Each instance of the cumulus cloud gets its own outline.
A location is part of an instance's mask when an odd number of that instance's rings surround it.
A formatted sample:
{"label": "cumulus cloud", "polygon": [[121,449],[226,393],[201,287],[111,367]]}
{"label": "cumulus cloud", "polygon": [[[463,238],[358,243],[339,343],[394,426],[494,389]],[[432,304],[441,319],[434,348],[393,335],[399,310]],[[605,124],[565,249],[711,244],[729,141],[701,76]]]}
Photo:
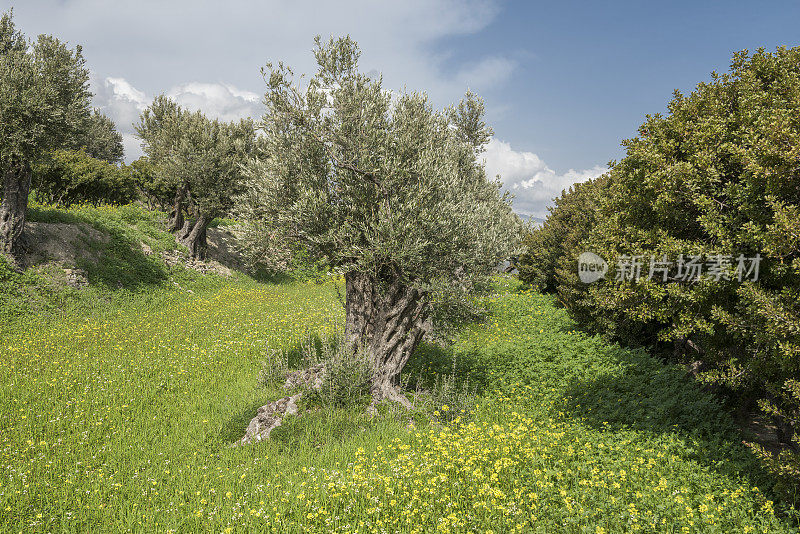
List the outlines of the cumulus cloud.
{"label": "cumulus cloud", "polygon": [[[484,156],[487,173],[490,177],[500,176],[506,190],[514,194],[514,209],[518,214],[538,220],[545,218],[553,199],[572,184],[594,178],[604,173],[606,168],[600,165],[587,169],[578,170],[572,169],[562,173],[555,172],[536,153],[514,150],[510,144],[494,137],[488,144]],[[260,95],[223,83],[207,83],[194,82],[177,85],[164,93],[186,108],[201,111],[211,117],[226,121],[231,121],[247,117],[258,119],[263,111]],[[115,121],[122,135],[126,161],[130,162],[143,154],[139,139],[135,137],[133,124],[138,121],[139,114],[152,101],[152,97],[140,90],[123,78],[111,78],[99,79],[93,76],[92,85],[95,96],[95,106]],[[483,68],[485,72],[501,70],[488,64]]]}
{"label": "cumulus cloud", "polygon": [[155,94],[166,93],[183,105],[226,120],[261,116],[260,100],[265,87],[259,70],[269,62],[283,61],[298,73],[312,74],[317,70],[312,52],[314,36],[352,36],[362,48],[361,69],[383,78],[386,89],[424,91],[438,108],[457,102],[469,86],[486,98],[490,124],[508,106],[498,95],[520,65],[510,56],[494,53],[461,56],[453,39],[478,33],[491,24],[501,9],[500,0],[407,0],[403,2],[376,2],[369,0],[345,0],[315,3],[311,9],[308,2],[229,0],[222,9],[218,4],[188,0],[144,0],[112,3],[101,0],[26,0],[15,7],[15,19],[27,34],[52,33],[72,44],[81,44],[87,61],[96,74],[92,86],[97,95],[95,104],[111,116],[127,139],[128,161],[139,154],[131,125]]}
{"label": "cumulus cloud", "polygon": [[105,76],[122,76],[150,94],[194,80],[223,80],[247,91],[261,92],[263,85],[259,69],[268,62],[284,61],[299,73],[313,74],[315,66],[311,52],[314,36],[352,36],[362,48],[362,68],[382,73],[388,87],[427,91],[438,105],[445,105],[463,93],[466,84],[477,87],[488,77],[505,78],[513,62],[500,56],[492,55],[463,58],[454,53],[455,47],[445,40],[476,33],[487,27],[500,11],[500,0],[406,0],[402,2],[375,2],[371,0],[341,0],[334,2],[283,2],[276,0],[228,0],[222,9],[219,4],[189,0],[140,0],[134,3],[97,0],[26,0],[15,7],[15,17],[28,34],[55,33],[63,39],[82,45],[89,64]]}
{"label": "cumulus cloud", "polygon": [[195,82],[180,85],[169,90],[166,94],[180,105],[188,109],[201,111],[210,116],[227,122],[249,117],[256,118],[263,112],[259,95],[248,91],[240,90],[230,84],[212,83],[203,83]]}
{"label": "cumulus cloud", "polygon": [[[167,90],[165,94],[187,109],[194,111],[201,111],[210,117],[228,122],[248,117],[258,118],[262,112],[259,95],[225,83],[204,83],[195,82],[182,84]],[[108,77],[102,80],[93,74],[91,81],[92,90],[94,94],[94,106],[113,120],[122,135],[126,161],[129,162],[143,155],[139,140],[135,135],[134,124],[138,122],[140,113],[152,102],[153,98],[135,87],[126,79]]]}
{"label": "cumulus cloud", "polygon": [[135,88],[123,78],[101,78],[94,73],[91,77],[91,89],[95,96],[93,100],[94,106],[114,120],[119,131],[132,131],[131,124],[137,120],[140,113],[148,104],[148,99],[144,93]]}
{"label": "cumulus cloud", "polygon": [[[504,86],[512,79],[523,56],[491,53],[463,57],[454,53],[452,39],[477,33],[492,23],[500,9],[499,0],[408,0],[404,2],[378,2],[355,0],[316,4],[311,11],[304,2],[230,0],[223,9],[190,0],[175,0],[166,4],[156,0],[111,5],[100,0],[26,0],[14,10],[20,24],[29,34],[54,33],[73,43],[80,43],[95,72],[92,81],[96,106],[112,118],[123,135],[127,162],[142,154],[132,126],[153,97],[162,92],[186,107],[226,121],[247,117],[259,118],[263,110],[261,99],[265,86],[258,70],[268,62],[284,61],[298,73],[314,74],[316,67],[311,53],[313,36],[350,35],[362,46],[361,68],[375,76],[382,75],[386,89],[424,90],[438,108],[457,101],[469,86],[487,99],[489,124],[509,106],[501,97]],[[559,173],[547,166],[535,153],[514,150],[509,144],[494,138],[486,152],[487,171],[502,176],[506,188],[516,194],[515,209],[522,214],[542,218],[552,198],[570,184],[602,174],[603,167]]]}
{"label": "cumulus cloud", "polygon": [[606,166],[597,165],[589,169],[577,170],[571,169],[561,174],[551,169],[536,153],[514,150],[509,143],[493,138],[489,142],[484,155],[487,175],[491,177],[500,176],[505,189],[514,194],[514,210],[520,214],[537,220],[544,219],[547,215],[547,207],[552,204],[553,199],[559,196],[563,190],[568,189],[570,185],[598,177],[606,171]]}

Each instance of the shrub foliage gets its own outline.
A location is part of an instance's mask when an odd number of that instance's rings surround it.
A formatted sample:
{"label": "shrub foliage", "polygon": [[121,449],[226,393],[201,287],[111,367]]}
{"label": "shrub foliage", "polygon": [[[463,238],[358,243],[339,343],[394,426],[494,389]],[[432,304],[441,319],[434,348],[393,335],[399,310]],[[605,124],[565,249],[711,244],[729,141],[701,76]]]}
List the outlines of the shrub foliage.
{"label": "shrub foliage", "polygon": [[89,203],[97,205],[101,203],[123,204],[135,200],[137,196],[136,185],[132,173],[125,168],[121,168],[106,161],[92,157],[84,151],[58,150],[51,154],[50,160],[35,169],[33,182],[37,198],[41,202],[66,206],[83,203]]}
{"label": "shrub foliage", "polygon": [[[780,48],[773,52],[735,53],[729,73],[716,75],[687,96],[676,91],[665,115],[648,115],[637,137],[623,142],[627,156],[599,180],[574,187],[557,201],[547,222],[528,237],[529,252],[522,262],[521,276],[528,282],[557,293],[563,305],[590,328],[629,343],[670,348],[677,359],[702,362],[702,378],[735,393],[745,405],[758,399],[788,444],[797,425],[798,398],[790,393],[800,372],[800,151],[800,48]],[[651,258],[676,260],[681,255],[730,256],[734,259],[719,279],[683,280],[670,270],[667,280],[614,280],[620,255],[641,256],[645,276]],[[606,279],[590,285],[578,282],[576,258],[582,251],[593,251],[610,262]],[[750,258],[760,255],[759,277],[735,277],[736,259],[740,254]]]}

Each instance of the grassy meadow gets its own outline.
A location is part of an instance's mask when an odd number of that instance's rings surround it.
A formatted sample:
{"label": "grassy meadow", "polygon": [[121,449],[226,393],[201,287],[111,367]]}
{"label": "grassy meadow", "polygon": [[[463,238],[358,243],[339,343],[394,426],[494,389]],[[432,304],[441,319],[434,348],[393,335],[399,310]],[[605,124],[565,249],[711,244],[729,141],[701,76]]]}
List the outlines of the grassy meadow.
{"label": "grassy meadow", "polygon": [[453,377],[475,389],[475,401],[463,409],[442,403],[411,414],[388,406],[371,418],[360,408],[314,409],[284,422],[266,443],[231,449],[260,405],[283,395],[278,388],[258,382],[259,371],[270,347],[295,353],[305,338],[332,332],[344,316],[335,280],[287,279],[259,281],[238,273],[228,279],[167,266],[156,255],[143,255],[134,244],[143,240],[155,253],[175,247],[170,235],[158,230],[158,216],[136,208],[77,208],[68,212],[36,207],[33,220],[90,223],[113,237],[100,247],[108,261],[85,265],[91,286],[80,290],[48,285],[47,267],[22,274],[0,271],[2,329],[0,339],[0,529],[5,532],[594,532],[788,532],[770,496],[770,480],[762,475],[728,415],[712,397],[689,380],[681,368],[664,366],[642,351],[625,350],[580,332],[552,299],[526,290],[515,279],[498,279],[486,322],[463,326],[452,347],[424,344],[406,368],[409,383],[429,388],[437,375]]}

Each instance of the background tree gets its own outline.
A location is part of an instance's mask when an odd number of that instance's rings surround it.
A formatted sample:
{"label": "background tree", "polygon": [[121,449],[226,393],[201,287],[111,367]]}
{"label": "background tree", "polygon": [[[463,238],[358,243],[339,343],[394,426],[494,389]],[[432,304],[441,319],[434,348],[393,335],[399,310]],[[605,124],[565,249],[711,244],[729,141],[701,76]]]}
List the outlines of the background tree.
{"label": "background tree", "polygon": [[42,202],[67,206],[78,203],[91,203],[97,205],[102,203],[123,204],[135,200],[137,191],[133,176],[126,167],[119,167],[106,161],[89,156],[84,150],[56,150],[51,154],[46,163],[35,168],[33,183],[36,196]]}
{"label": "background tree", "polygon": [[193,257],[203,257],[206,249],[206,229],[213,219],[228,213],[232,207],[234,197],[242,192],[243,174],[241,164],[251,157],[256,146],[255,128],[251,119],[228,123],[208,119],[201,112],[189,113],[161,95],[142,115],[136,131],[144,142],[145,151],[156,170],[154,183],[149,186],[152,191],[163,190],[172,191],[173,201],[169,224],[170,230],[176,232],[176,240],[187,247]]}
{"label": "background tree", "polygon": [[120,164],[124,157],[124,152],[121,135],[117,130],[116,126],[112,120],[95,109],[89,117],[81,135],[77,139],[78,149],[82,149],[91,157],[114,164]]}
{"label": "background tree", "polygon": [[521,256],[518,265],[520,279],[544,292],[554,292],[565,285],[566,280],[575,275],[574,259],[581,253],[580,247],[597,223],[598,200],[607,181],[604,176],[593,180],[571,185],[569,190],[562,191],[561,196],[555,199],[553,205],[548,207],[549,215],[540,227],[531,229],[524,238],[526,253]]}
{"label": "background tree", "polygon": [[136,196],[136,189],[133,177],[128,170],[120,167],[124,155],[121,136],[117,131],[113,121],[95,109],[81,127],[77,137],[66,142],[67,149],[58,149],[42,157],[32,168],[32,186],[38,199],[44,202],[68,206],[75,203],[86,202],[95,204],[104,203],[120,204],[132,201]]}
{"label": "background tree", "polygon": [[174,189],[167,184],[166,181],[161,179],[156,167],[147,156],[142,156],[130,164],[124,166],[124,170],[129,174],[130,178],[140,195],[146,202],[149,209],[169,210],[174,196]]}
{"label": "background tree", "polygon": [[152,104],[142,112],[139,123],[135,127],[147,155],[147,160],[152,172],[141,174],[141,179],[148,175],[152,181],[142,183],[141,187],[162,205],[170,205],[168,228],[169,232],[175,232],[184,227],[184,204],[187,200],[188,184],[184,182],[179,169],[175,169],[173,155],[180,140],[183,117],[186,113],[173,101],[162,95],[158,95]]}
{"label": "background tree", "polygon": [[88,86],[88,72],[79,46],[72,50],[55,38],[43,35],[31,46],[13,24],[12,12],[0,16],[0,170],[3,176],[3,198],[0,207],[0,252],[17,257],[22,248],[22,238],[31,180],[32,165],[53,150],[63,146],[78,136],[90,113],[90,94]]}
{"label": "background tree", "polygon": [[206,249],[206,229],[214,218],[228,213],[233,206],[233,198],[242,191],[243,179],[242,163],[252,156],[255,145],[255,131],[251,120],[243,120],[238,123],[227,124],[208,119],[200,113],[184,115],[181,138],[172,157],[172,171],[180,183],[187,184],[187,194],[190,201],[187,205],[192,220],[185,223],[176,236],[179,242],[188,248],[193,257],[203,257]]}
{"label": "background tree", "polygon": [[431,296],[451,287],[466,293],[493,271],[498,262],[512,254],[520,229],[520,220],[511,212],[510,200],[500,194],[498,182],[487,180],[483,165],[476,161],[491,133],[483,121],[483,102],[470,93],[458,108],[434,111],[424,95],[413,93],[392,94],[382,88],[381,79],[373,80],[358,71],[359,48],[349,37],[322,44],[318,38],[315,56],[320,69],[304,88],[294,85],[292,71],[281,64],[267,67],[266,111],[261,126],[265,135],[265,152],[248,166],[249,190],[242,198],[241,215],[256,231],[249,233],[250,239],[263,241],[252,248],[278,255],[292,243],[301,244],[313,257],[345,272],[346,339],[350,345],[366,351],[374,367],[372,393],[375,399],[388,398],[408,403],[395,389],[400,372],[422,337],[422,324],[430,311]]}

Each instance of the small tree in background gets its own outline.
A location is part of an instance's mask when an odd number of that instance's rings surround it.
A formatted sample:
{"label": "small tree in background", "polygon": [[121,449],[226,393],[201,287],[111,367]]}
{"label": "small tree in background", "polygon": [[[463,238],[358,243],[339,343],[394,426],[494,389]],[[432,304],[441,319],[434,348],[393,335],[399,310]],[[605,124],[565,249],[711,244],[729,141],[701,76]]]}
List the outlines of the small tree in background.
{"label": "small tree in background", "polygon": [[597,224],[597,206],[607,179],[603,176],[583,183],[573,184],[557,198],[552,206],[548,207],[549,215],[542,225],[529,231],[523,240],[527,250],[519,259],[518,265],[520,279],[541,291],[554,292],[564,286],[564,278],[575,277],[575,259],[583,250],[579,248]]}
{"label": "small tree in background", "polygon": [[206,249],[206,231],[213,218],[227,214],[233,204],[233,198],[242,192],[243,177],[241,164],[250,158],[256,147],[255,129],[250,119],[227,123],[209,119],[199,112],[190,113],[162,95],[156,98],[151,106],[144,111],[136,128],[150,162],[157,171],[151,175],[154,181],[146,187],[152,191],[171,191],[172,203],[169,224],[170,231],[176,232],[176,240],[187,247],[193,257],[203,257]]}
{"label": "small tree in background", "polygon": [[97,205],[104,203],[124,204],[135,200],[137,191],[132,175],[125,166],[119,167],[104,160],[92,157],[83,150],[55,150],[49,157],[47,163],[35,169],[33,182],[36,196],[41,202],[66,206],[78,203],[89,203]]}
{"label": "small tree in background", "polygon": [[88,118],[81,135],[77,138],[78,144],[77,149],[83,149],[88,156],[114,164],[118,164],[122,162],[124,155],[121,135],[117,130],[116,126],[112,120],[96,109]]}
{"label": "small tree in background", "polygon": [[144,110],[136,127],[137,134],[142,141],[147,157],[150,173],[140,175],[141,178],[151,177],[151,181],[142,183],[141,187],[161,204],[171,204],[171,209],[169,215],[168,230],[173,233],[184,227],[184,205],[187,201],[188,184],[183,182],[179,174],[172,171],[173,155],[180,140],[182,116],[185,114],[175,102],[160,94],[148,108]]}
{"label": "small tree in background", "polygon": [[492,132],[483,123],[483,102],[469,92],[460,106],[440,112],[433,109],[424,94],[410,93],[393,94],[383,89],[381,79],[373,80],[358,71],[359,50],[355,42],[343,37],[323,45],[318,38],[315,56],[320,69],[304,88],[294,85],[292,70],[281,64],[267,67],[266,113],[261,126],[265,135],[265,153],[248,166],[248,192],[241,198],[240,213],[251,231],[243,233],[246,244],[270,257],[278,256],[295,242],[308,250],[311,256],[345,272],[346,338],[352,349],[367,350],[374,369],[372,396],[377,400],[387,398],[409,403],[395,390],[401,370],[420,341],[432,296],[448,289],[469,292],[514,251],[522,224],[511,210],[510,200],[499,193],[500,182],[487,180],[484,168],[477,160]]}
{"label": "small tree in background", "polygon": [[80,134],[90,115],[89,78],[80,46],[71,51],[64,43],[50,36],[42,35],[31,46],[14,26],[12,12],[0,16],[0,170],[3,176],[3,198],[0,207],[0,252],[8,254],[16,261],[22,250],[22,239],[31,181],[31,167],[55,149],[66,146]]}
{"label": "small tree in background", "polygon": [[131,180],[140,194],[146,202],[149,209],[155,209],[168,210],[172,204],[174,193],[174,189],[160,179],[160,176],[156,167],[147,156],[142,156],[128,165],[123,166],[125,170],[129,175]]}

